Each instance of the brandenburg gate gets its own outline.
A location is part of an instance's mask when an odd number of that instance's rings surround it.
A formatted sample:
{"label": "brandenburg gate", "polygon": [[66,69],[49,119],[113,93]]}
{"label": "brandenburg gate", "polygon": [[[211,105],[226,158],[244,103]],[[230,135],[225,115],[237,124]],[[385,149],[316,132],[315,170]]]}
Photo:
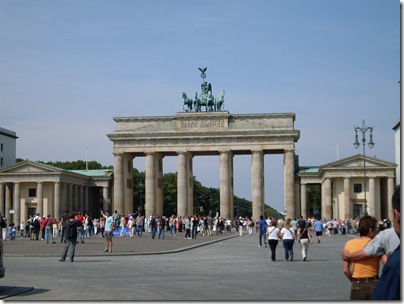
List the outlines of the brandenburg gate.
{"label": "brandenburg gate", "polygon": [[133,197],[133,158],[146,156],[145,202],[145,215],[163,214],[163,156],[177,156],[178,161],[177,174],[177,216],[193,215],[193,158],[202,155],[218,155],[220,159],[220,216],[229,219],[234,219],[233,158],[238,155],[252,155],[252,218],[257,221],[264,212],[264,154],[284,154],[284,197],[289,217],[295,217],[295,191],[294,144],[300,138],[300,131],[294,129],[295,113],[269,114],[232,114],[222,109],[224,101],[224,90],[218,99],[213,98],[211,85],[204,81],[206,68],[200,70],[203,78],[202,93],[199,98],[195,93],[195,99],[191,100],[183,93],[184,111],[171,116],[123,117],[114,118],[117,130],[107,136],[113,142],[114,168],[113,210],[122,212],[132,211]]}

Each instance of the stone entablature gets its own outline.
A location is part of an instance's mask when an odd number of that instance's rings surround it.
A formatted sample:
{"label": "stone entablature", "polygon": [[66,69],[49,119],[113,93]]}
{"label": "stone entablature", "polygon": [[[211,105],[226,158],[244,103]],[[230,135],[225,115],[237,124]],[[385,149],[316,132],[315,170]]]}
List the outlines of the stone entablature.
{"label": "stone entablature", "polygon": [[250,154],[251,149],[260,149],[266,151],[276,151],[281,154],[284,149],[294,149],[294,143],[300,138],[300,130],[294,130],[295,113],[271,114],[253,114],[231,115],[227,112],[191,113],[180,112],[175,116],[151,117],[137,117],[115,118],[116,126],[116,131],[108,136],[114,143],[114,153],[130,152],[136,155],[143,155],[147,152],[175,153],[179,150],[185,149],[198,155],[198,151],[211,152],[217,152],[228,147],[237,154],[245,153]]}

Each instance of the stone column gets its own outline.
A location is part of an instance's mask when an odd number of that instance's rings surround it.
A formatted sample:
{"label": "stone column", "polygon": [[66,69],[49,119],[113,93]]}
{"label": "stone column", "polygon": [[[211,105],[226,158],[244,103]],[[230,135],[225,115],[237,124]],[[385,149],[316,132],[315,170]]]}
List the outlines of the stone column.
{"label": "stone column", "polygon": [[370,177],[369,180],[369,185],[368,200],[367,205],[369,210],[368,214],[375,217],[379,219],[380,217],[381,216],[376,213],[375,194],[375,179],[374,177]]}
{"label": "stone column", "polygon": [[292,218],[296,217],[294,193],[294,149],[289,149],[284,151],[284,185],[285,199],[285,203],[287,207],[287,218]]}
{"label": "stone column", "polygon": [[61,190],[61,186],[60,182],[55,182],[54,185],[54,208],[53,213],[51,216],[56,219],[60,219],[60,212],[61,208],[60,203],[60,199],[61,195],[60,194]]}
{"label": "stone column", "polygon": [[5,212],[5,207],[4,192],[5,184],[1,183],[0,184],[0,212],[3,217],[4,217],[5,213],[4,210]]}
{"label": "stone column", "polygon": [[330,178],[326,178],[323,183],[322,196],[322,218],[326,218],[327,220],[331,219],[332,215],[332,206],[331,187],[331,180]]}
{"label": "stone column", "polygon": [[74,211],[81,211],[83,210],[79,210],[79,195],[78,186],[77,184],[73,184],[73,207]]}
{"label": "stone column", "polygon": [[156,175],[155,173],[156,182],[155,180],[156,192],[156,214],[161,216],[164,215],[163,212],[163,157],[161,153],[156,153],[155,162],[155,167]]}
{"label": "stone column", "polygon": [[[230,151],[229,154],[229,191],[230,219],[233,220],[234,218],[234,172],[233,167],[234,169],[233,162],[233,156],[234,156],[232,151]],[[245,216],[245,214],[242,215]]]}
{"label": "stone column", "polygon": [[102,200],[103,206],[103,210],[109,210],[108,201],[109,194],[108,189],[109,191],[108,187],[103,187],[103,195]]}
{"label": "stone column", "polygon": [[78,210],[80,210],[84,216],[84,212],[86,211],[84,208],[84,192],[82,184],[77,186],[78,192]]}
{"label": "stone column", "polygon": [[[91,214],[90,210],[91,209],[95,208],[92,206],[90,209],[89,197],[89,187],[87,186],[83,186],[83,190],[84,208],[84,212],[89,212],[89,214]],[[98,212],[95,214],[99,214],[98,213],[99,206],[97,204],[97,209],[94,211]],[[97,202],[98,204],[98,200],[97,198]]]}
{"label": "stone column", "polygon": [[133,155],[129,153],[124,153],[122,159],[123,168],[122,171],[123,172],[122,183],[124,191],[121,214],[126,214],[129,212],[133,212],[133,159]]}
{"label": "stone column", "polygon": [[229,151],[221,151],[220,154],[220,216],[226,219],[230,219],[230,185],[229,162]]}
{"label": "stone column", "polygon": [[260,215],[264,216],[263,211],[263,170],[264,172],[263,165],[263,150],[258,150],[256,151],[252,151],[252,215],[254,222],[258,221],[260,219]]}
{"label": "stone column", "polygon": [[13,206],[14,212],[13,221],[15,224],[17,230],[17,227],[20,223],[21,216],[20,211],[20,184],[21,183],[17,182],[15,183],[14,184],[14,199]]}
{"label": "stone column", "polygon": [[[61,214],[68,209],[68,204],[67,195],[68,197],[67,183],[63,182],[61,182],[61,197],[60,214],[61,217]],[[60,216],[58,219],[59,220],[60,220]]]}
{"label": "stone column", "polygon": [[188,152],[186,154],[186,171],[187,183],[186,187],[187,197],[187,213],[192,214],[194,213],[194,207],[193,186],[193,166],[192,161],[193,163],[193,157],[192,153]]}
{"label": "stone column", "polygon": [[114,160],[114,180],[113,203],[111,207],[111,213],[112,215],[116,209],[118,212],[122,212],[123,206],[123,169],[122,154],[113,154],[115,155]]}
{"label": "stone column", "polygon": [[155,153],[147,153],[146,156],[146,173],[145,180],[146,178],[145,185],[145,201],[146,217],[150,217],[148,216],[155,214],[156,210],[156,205],[155,207],[156,199],[156,193],[155,188],[156,190],[155,182],[156,178],[155,177]]}
{"label": "stone column", "polygon": [[43,182],[38,182],[37,185],[37,213],[39,213],[41,217],[44,216],[43,211],[44,213],[43,206]]}
{"label": "stone column", "polygon": [[12,207],[12,185],[11,183],[7,183],[6,185],[5,192],[5,209],[4,216],[7,220],[7,223],[11,223],[11,214],[8,212],[12,209],[11,205]]}
{"label": "stone column", "polygon": [[343,221],[345,218],[345,220],[349,219],[353,217],[351,213],[351,205],[350,186],[350,178],[346,177],[344,179],[344,195],[343,212],[344,216]]}
{"label": "stone column", "polygon": [[387,213],[385,216],[392,221],[393,219],[392,199],[394,192],[394,178],[389,177],[387,180],[387,196],[386,209]]}
{"label": "stone column", "polygon": [[67,208],[69,212],[69,213],[73,212],[73,185],[72,183],[68,183],[67,186]]}
{"label": "stone column", "polygon": [[301,215],[306,218],[308,216],[307,211],[307,201],[306,188],[306,184],[301,184],[300,190],[301,194],[300,196],[301,198]]}
{"label": "stone column", "polygon": [[186,188],[187,190],[187,181],[186,158],[186,152],[177,152],[178,156],[177,183],[177,212],[178,216],[183,216],[187,215],[187,193]]}

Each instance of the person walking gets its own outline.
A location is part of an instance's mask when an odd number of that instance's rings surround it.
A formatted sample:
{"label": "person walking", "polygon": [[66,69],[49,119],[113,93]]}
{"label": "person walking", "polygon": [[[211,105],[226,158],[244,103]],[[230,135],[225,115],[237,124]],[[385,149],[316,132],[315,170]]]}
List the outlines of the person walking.
{"label": "person walking", "polygon": [[321,241],[322,236],[323,232],[323,228],[324,226],[322,221],[320,220],[316,220],[314,224],[314,228],[316,235],[317,239],[317,243],[320,243]]}
{"label": "person walking", "polygon": [[45,227],[45,241],[48,245],[49,241],[49,236],[50,236],[52,244],[55,244],[53,233],[53,220],[50,215],[49,213],[45,219],[44,225]]}
{"label": "person walking", "polygon": [[120,236],[123,237],[125,236],[125,232],[126,224],[125,215],[122,215],[120,219],[120,225],[121,229]]}
{"label": "person walking", "polygon": [[285,261],[289,261],[289,257],[290,258],[290,262],[291,260],[292,262],[294,257],[293,246],[296,241],[296,237],[292,228],[291,227],[291,223],[290,219],[289,219],[284,222],[284,226],[281,230],[281,237],[283,241],[283,245],[285,250]]}
{"label": "person walking", "polygon": [[81,227],[82,223],[81,221],[77,220],[77,216],[75,214],[71,214],[68,221],[67,221],[63,224],[65,228],[64,230],[65,234],[66,241],[65,244],[61,257],[58,261],[63,262],[66,260],[67,253],[70,246],[71,245],[72,245],[71,249],[70,260],[72,262],[74,262],[75,250],[77,242],[77,228]]}
{"label": "person walking", "polygon": [[191,239],[191,224],[190,217],[187,215],[185,218],[185,231],[186,231],[185,235],[185,239]]}
{"label": "person walking", "polygon": [[274,219],[272,219],[266,233],[268,240],[268,244],[270,248],[271,252],[271,259],[272,261],[276,261],[276,248],[278,244],[279,240],[279,236],[280,232],[279,228],[277,226],[277,221]]}
{"label": "person walking", "polygon": [[266,242],[266,235],[267,225],[266,221],[263,216],[264,215],[260,215],[260,220],[258,221],[259,231],[259,243],[258,247],[262,247],[262,239],[264,242],[265,247],[267,247]]}
{"label": "person walking", "polygon": [[[359,260],[354,262],[348,261],[343,261],[343,269],[346,276],[351,282],[351,289],[350,300],[370,300],[371,297],[377,286],[379,269],[379,257],[368,257],[370,258]],[[358,230],[361,238],[352,239],[346,242],[345,248],[349,253],[358,251],[370,243],[377,233],[377,222],[376,218],[369,216],[363,216],[359,221]]]}
{"label": "person walking", "polygon": [[107,252],[111,253],[112,251],[113,241],[112,241],[114,225],[114,220],[112,216],[111,217],[108,211],[107,211],[104,213],[101,209],[101,215],[105,218],[104,237],[106,241],[106,247],[104,251],[105,252]]}
{"label": "person walking", "polygon": [[303,221],[300,221],[300,226],[298,229],[297,233],[299,237],[299,242],[301,246],[302,251],[302,255],[303,261],[306,261],[307,257],[307,253],[309,245],[310,244],[312,244],[312,240],[310,231],[309,230],[306,226],[307,226],[307,224],[305,220],[301,220]]}
{"label": "person walking", "polygon": [[136,218],[136,223],[137,233],[138,237],[141,237],[143,232],[144,226],[144,216],[140,215],[139,214]]}

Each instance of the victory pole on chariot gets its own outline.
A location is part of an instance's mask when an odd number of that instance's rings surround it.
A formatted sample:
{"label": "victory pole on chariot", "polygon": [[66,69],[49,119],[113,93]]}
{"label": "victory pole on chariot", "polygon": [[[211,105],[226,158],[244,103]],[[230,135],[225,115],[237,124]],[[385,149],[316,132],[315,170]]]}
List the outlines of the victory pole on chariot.
{"label": "victory pole on chariot", "polygon": [[203,68],[198,68],[201,72],[201,77],[203,81],[201,85],[201,94],[198,98],[198,94],[196,91],[194,100],[189,98],[185,92],[182,93],[183,102],[184,100],[183,108],[186,112],[190,112],[194,109],[195,112],[201,112],[203,107],[205,107],[205,112],[222,111],[223,109],[225,91],[221,91],[219,98],[215,99],[212,93],[212,88],[211,84],[205,81],[207,67]]}

